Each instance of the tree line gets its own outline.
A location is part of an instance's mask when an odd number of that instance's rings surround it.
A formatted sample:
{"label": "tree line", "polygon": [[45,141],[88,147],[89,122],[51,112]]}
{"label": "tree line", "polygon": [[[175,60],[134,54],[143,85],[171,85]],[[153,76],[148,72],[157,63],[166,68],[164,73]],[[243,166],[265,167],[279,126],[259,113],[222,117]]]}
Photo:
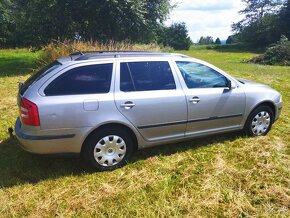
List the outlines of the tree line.
{"label": "tree line", "polygon": [[180,49],[185,49],[189,47],[190,41],[185,24],[181,23],[173,24],[169,27],[164,26],[164,22],[167,18],[170,12],[174,7],[169,0],[140,0],[136,1],[128,0],[88,0],[84,1],[74,0],[0,0],[0,42],[3,47],[28,46],[38,46],[46,44],[52,39],[57,39],[62,40],[67,39],[71,39],[75,36],[77,39],[90,40],[97,40],[101,42],[114,41],[126,41],[134,43],[139,43],[158,42],[163,44],[172,46],[172,42],[179,41],[173,45]]}
{"label": "tree line", "polygon": [[[245,8],[238,13],[244,15],[244,19],[232,25],[232,30],[234,34],[228,37],[225,44],[239,43],[246,44],[250,44],[254,47],[265,47],[277,42],[284,36],[290,40],[290,0],[242,0],[245,4]],[[214,41],[213,37],[209,36],[203,36],[199,38],[198,44],[220,44],[220,39],[218,38]]]}
{"label": "tree line", "polygon": [[249,43],[256,46],[263,47],[267,46],[280,40],[281,36],[285,36],[290,40],[290,0],[243,0],[246,6],[243,10],[240,11],[241,14],[246,15],[244,19],[232,25],[232,29],[235,33],[233,37],[235,42]]}
{"label": "tree line", "polygon": [[[74,0],[0,0],[0,47],[12,47],[39,46],[44,45],[54,39],[64,40],[73,38],[85,40],[99,41],[105,43],[109,41],[127,41],[133,43],[147,43],[155,42],[165,46],[170,46],[176,49],[188,49],[192,43],[188,35],[188,31],[184,23],[175,23],[168,27],[164,25],[164,21],[168,18],[170,12],[175,6],[170,3],[170,0],[140,0],[136,1],[128,0],[88,0],[84,1]],[[246,6],[240,13],[245,15],[244,19],[232,25],[234,35],[228,37],[226,43],[230,44],[234,42],[249,43],[255,46],[264,47],[276,42],[284,35],[289,39],[290,37],[290,0],[243,0]],[[211,36],[200,37],[199,44],[220,44],[221,40],[218,37],[215,41]]]}
{"label": "tree line", "polygon": [[[214,40],[212,36],[201,36],[198,42],[198,44],[202,45],[215,44],[219,45],[222,44],[222,43],[219,37]],[[233,42],[229,41],[229,38],[232,36],[228,36],[230,37],[226,40],[226,44],[230,44]]]}

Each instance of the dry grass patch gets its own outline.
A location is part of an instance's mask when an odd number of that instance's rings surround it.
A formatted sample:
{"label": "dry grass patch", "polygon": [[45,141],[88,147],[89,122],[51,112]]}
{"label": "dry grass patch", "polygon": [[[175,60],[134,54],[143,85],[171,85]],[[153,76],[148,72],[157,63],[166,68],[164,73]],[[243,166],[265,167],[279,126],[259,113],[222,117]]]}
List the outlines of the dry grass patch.
{"label": "dry grass patch", "polygon": [[60,43],[51,43],[46,46],[42,49],[42,52],[40,57],[42,62],[47,63],[51,62],[55,60],[60,57],[67,56],[78,51],[84,51],[82,52],[89,51],[146,51],[159,52],[162,50],[172,50],[169,48],[162,48],[155,44],[154,43],[150,44],[134,44],[127,42],[120,42],[110,41],[106,43],[101,43],[97,41],[90,41],[86,42],[78,41],[65,41]]}

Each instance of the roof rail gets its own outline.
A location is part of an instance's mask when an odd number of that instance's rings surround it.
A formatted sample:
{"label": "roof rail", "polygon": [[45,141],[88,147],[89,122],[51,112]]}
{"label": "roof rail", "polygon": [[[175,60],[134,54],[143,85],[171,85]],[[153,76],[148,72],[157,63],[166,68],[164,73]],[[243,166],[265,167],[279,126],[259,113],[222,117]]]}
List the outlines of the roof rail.
{"label": "roof rail", "polygon": [[96,50],[94,51],[85,51],[77,52],[70,54],[70,56],[72,55],[76,55],[91,54],[98,53],[96,54],[109,53],[153,53],[149,51],[145,51],[131,50],[133,51],[129,50]]}

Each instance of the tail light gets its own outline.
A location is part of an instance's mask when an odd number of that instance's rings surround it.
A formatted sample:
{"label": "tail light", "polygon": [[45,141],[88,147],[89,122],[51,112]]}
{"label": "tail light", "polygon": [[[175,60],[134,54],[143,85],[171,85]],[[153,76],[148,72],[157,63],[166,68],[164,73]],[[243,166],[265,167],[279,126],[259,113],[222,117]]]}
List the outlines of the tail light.
{"label": "tail light", "polygon": [[39,117],[37,105],[30,101],[24,98],[21,99],[20,108],[20,118],[22,123],[33,126],[40,126],[40,122]]}

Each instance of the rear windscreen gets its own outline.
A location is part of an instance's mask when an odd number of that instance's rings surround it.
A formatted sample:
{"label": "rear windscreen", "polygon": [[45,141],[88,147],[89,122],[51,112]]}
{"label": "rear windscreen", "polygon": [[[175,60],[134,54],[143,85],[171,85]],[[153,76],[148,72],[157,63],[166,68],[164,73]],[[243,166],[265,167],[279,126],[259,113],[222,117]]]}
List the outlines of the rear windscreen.
{"label": "rear windscreen", "polygon": [[59,62],[55,61],[50,64],[44,67],[40,70],[34,74],[25,81],[21,87],[20,92],[20,93],[22,96],[25,92],[32,84],[40,79],[53,70],[57,68],[62,65]]}

